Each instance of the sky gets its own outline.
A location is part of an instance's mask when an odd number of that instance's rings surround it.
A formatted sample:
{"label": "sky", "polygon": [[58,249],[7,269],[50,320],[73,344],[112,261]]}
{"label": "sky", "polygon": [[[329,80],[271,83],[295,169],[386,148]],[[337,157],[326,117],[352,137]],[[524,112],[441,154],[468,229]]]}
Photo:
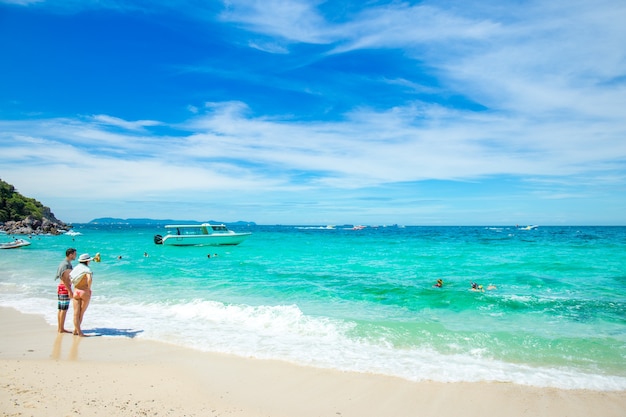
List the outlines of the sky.
{"label": "sky", "polygon": [[619,0],[360,1],[278,0],[176,1],[162,0],[0,0],[0,178],[49,207],[62,222],[81,223],[102,217],[235,221],[292,225],[360,224],[369,225],[626,225],[626,2]]}

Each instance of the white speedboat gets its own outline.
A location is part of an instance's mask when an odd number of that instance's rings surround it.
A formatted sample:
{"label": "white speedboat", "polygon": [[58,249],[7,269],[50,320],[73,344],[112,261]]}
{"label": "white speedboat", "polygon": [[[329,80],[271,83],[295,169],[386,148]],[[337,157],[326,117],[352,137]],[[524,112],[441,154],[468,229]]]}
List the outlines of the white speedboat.
{"label": "white speedboat", "polygon": [[14,241],[5,243],[0,243],[0,249],[10,249],[22,247],[27,246],[31,244],[32,243],[23,239],[15,239]]}
{"label": "white speedboat", "polygon": [[167,234],[163,236],[158,234],[154,236],[154,243],[175,246],[209,246],[238,245],[251,235],[249,232],[239,233],[229,230],[224,224],[214,224],[204,223],[193,225],[166,225]]}
{"label": "white speedboat", "polygon": [[536,225],[526,225],[528,226],[520,227],[518,225],[518,229],[521,230],[533,230],[538,228],[540,226]]}

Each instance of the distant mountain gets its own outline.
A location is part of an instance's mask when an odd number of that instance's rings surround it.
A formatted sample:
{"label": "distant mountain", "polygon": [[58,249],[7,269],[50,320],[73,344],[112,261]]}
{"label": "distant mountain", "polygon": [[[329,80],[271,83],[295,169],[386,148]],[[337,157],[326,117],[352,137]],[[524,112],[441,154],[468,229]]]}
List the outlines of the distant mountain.
{"label": "distant mountain", "polygon": [[[158,219],[140,218],[134,218],[126,219],[105,217],[91,220],[88,224],[115,225],[155,225],[178,224],[197,224],[204,223],[206,221],[186,220]],[[247,221],[225,222],[210,220],[205,223],[213,223],[243,226],[256,225],[256,223]]]}

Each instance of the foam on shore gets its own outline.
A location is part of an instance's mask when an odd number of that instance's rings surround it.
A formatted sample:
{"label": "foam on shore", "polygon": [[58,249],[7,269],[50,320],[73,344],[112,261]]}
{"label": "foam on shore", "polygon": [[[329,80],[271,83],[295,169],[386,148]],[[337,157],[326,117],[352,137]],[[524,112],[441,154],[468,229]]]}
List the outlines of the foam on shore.
{"label": "foam on shore", "polygon": [[335,415],[344,417],[393,416],[415,416],[418,409],[420,415],[459,416],[507,415],[512,417],[527,415],[585,417],[589,415],[622,416],[626,405],[626,391],[604,392],[531,387],[505,383],[458,383],[412,382],[398,378],[362,373],[343,372],[291,365],[280,361],[247,359],[226,355],[206,353],[166,344],[137,339],[123,332],[109,336],[82,338],[59,334],[39,316],[21,314],[12,309],[0,308],[0,323],[3,335],[0,341],[0,361],[2,381],[0,388],[0,410],[9,415],[55,416],[75,412],[88,416],[157,415],[217,416],[224,415],[247,417],[264,415],[273,417]]}

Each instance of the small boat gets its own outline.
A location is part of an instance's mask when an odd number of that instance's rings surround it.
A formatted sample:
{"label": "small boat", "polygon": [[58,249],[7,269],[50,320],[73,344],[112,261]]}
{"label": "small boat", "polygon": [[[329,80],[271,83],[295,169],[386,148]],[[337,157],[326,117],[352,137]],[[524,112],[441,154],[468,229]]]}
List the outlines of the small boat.
{"label": "small boat", "polygon": [[30,245],[32,243],[23,239],[15,239],[14,241],[5,243],[0,243],[0,249],[11,249],[18,248]]}
{"label": "small boat", "polygon": [[224,224],[214,224],[205,223],[193,225],[166,225],[165,227],[169,232],[164,236],[158,234],[154,236],[154,243],[159,244],[175,246],[209,246],[238,245],[251,235],[249,232],[239,233],[229,230]]}
{"label": "small boat", "polygon": [[296,229],[305,230],[336,230],[335,226],[333,225],[327,225],[325,226],[295,226]]}
{"label": "small boat", "polygon": [[518,229],[521,230],[533,230],[538,228],[540,226],[536,225],[526,225],[528,226],[520,227],[518,225]]}

